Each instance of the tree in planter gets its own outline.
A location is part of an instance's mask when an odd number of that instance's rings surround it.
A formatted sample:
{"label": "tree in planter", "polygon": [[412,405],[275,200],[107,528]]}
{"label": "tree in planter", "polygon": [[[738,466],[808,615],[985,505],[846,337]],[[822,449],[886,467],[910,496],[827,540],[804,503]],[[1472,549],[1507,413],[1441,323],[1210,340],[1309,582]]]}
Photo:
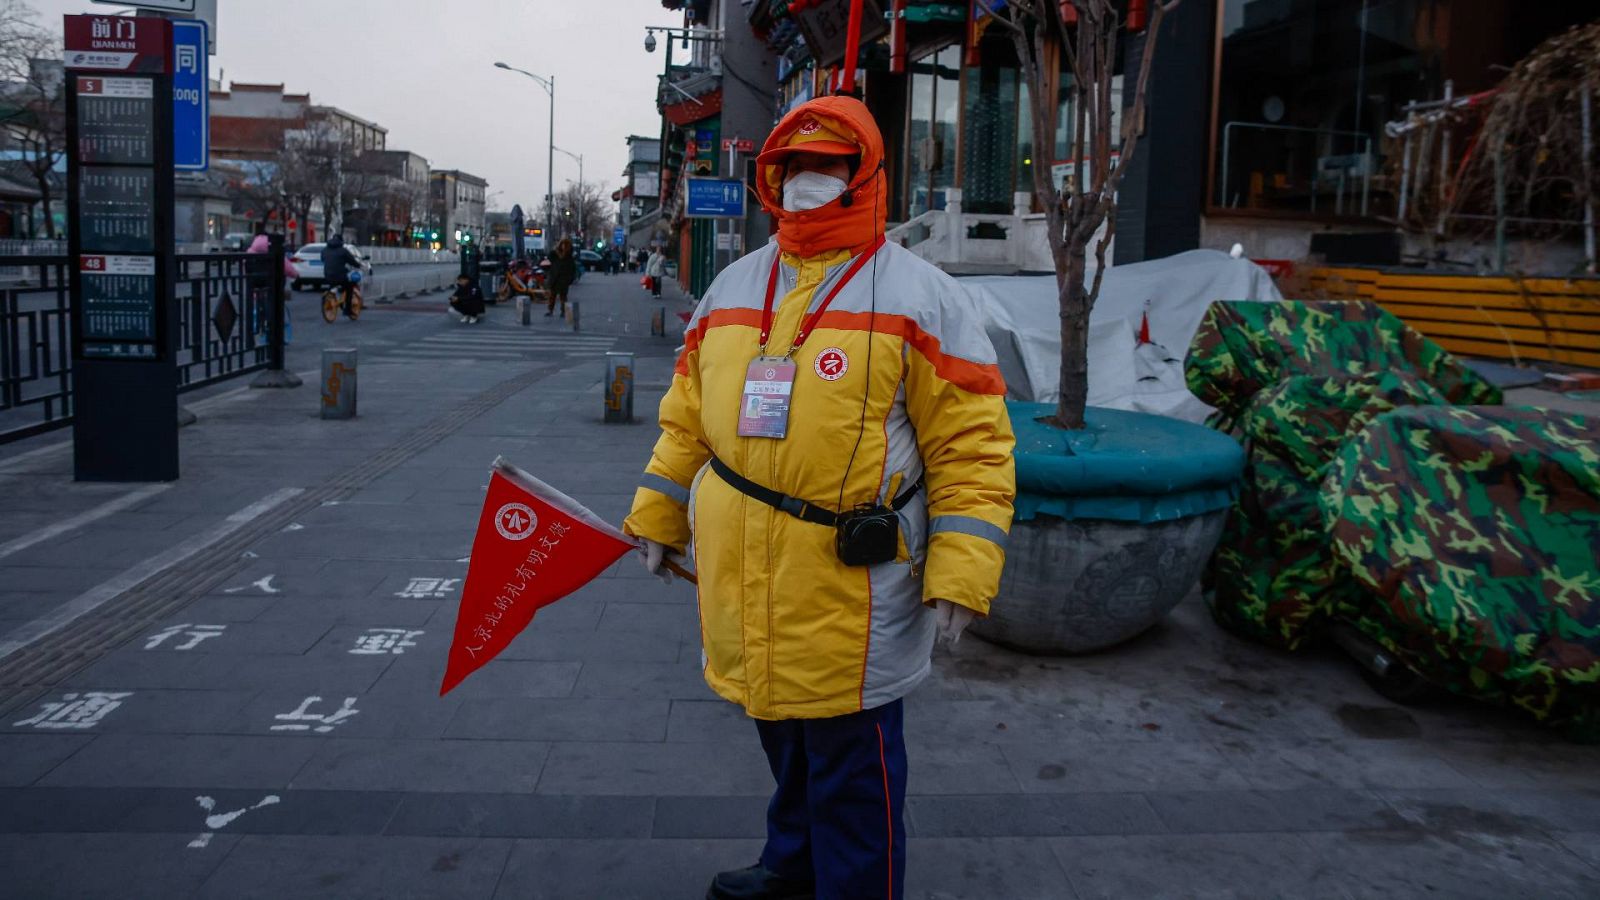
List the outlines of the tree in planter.
{"label": "tree in planter", "polygon": [[[1047,423],[1063,429],[1082,429],[1087,398],[1087,343],[1090,312],[1100,290],[1107,249],[1116,231],[1117,190],[1142,134],[1152,61],[1162,20],[1182,0],[1147,0],[1149,21],[1132,101],[1122,119],[1119,163],[1110,166],[1115,115],[1112,90],[1123,7],[1134,3],[1102,0],[979,0],[980,7],[1010,33],[1028,87],[1034,136],[1054,135],[1055,106],[1052,74],[1065,62],[1069,78],[1072,174],[1062,186],[1051,183],[1050,166],[1032,166],[1036,194],[1045,211],[1047,238],[1056,274],[1062,338],[1058,411]],[[1088,246],[1093,240],[1096,266],[1092,284],[1085,286]]]}
{"label": "tree in planter", "polygon": [[39,189],[45,238],[57,239],[53,212],[57,168],[66,153],[65,91],[58,38],[36,24],[34,10],[21,0],[0,0],[0,123],[7,143],[20,152],[21,164]]}

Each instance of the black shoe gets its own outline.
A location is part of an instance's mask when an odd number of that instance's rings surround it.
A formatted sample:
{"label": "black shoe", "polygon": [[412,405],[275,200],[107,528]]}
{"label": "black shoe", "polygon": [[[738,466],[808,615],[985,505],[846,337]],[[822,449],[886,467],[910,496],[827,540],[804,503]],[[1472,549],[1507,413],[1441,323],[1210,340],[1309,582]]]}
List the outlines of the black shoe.
{"label": "black shoe", "polygon": [[814,882],[787,878],[777,875],[759,863],[748,868],[717,873],[706,895],[707,900],[807,900],[814,897]]}

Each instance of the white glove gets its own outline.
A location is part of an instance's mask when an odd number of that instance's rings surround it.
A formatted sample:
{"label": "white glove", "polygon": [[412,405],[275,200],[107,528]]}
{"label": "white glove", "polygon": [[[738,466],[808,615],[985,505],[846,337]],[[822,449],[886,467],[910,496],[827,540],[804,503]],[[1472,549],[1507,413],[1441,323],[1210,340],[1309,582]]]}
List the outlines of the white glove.
{"label": "white glove", "polygon": [[953,647],[958,642],[961,635],[975,618],[975,613],[967,607],[942,599],[935,599],[935,607],[939,640],[946,641]]}
{"label": "white glove", "polygon": [[639,549],[641,562],[649,573],[656,576],[669,585],[673,580],[673,574],[662,565],[668,548],[662,544],[642,537]]}

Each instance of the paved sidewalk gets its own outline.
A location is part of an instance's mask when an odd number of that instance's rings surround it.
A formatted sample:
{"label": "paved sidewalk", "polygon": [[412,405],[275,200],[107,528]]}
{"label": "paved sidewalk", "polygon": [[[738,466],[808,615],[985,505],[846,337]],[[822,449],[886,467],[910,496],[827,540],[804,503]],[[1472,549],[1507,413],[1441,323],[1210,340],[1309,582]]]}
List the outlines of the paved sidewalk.
{"label": "paved sidewalk", "polygon": [[[327,423],[315,417],[316,385],[215,400],[183,435],[184,479],[167,489],[74,485],[64,456],[19,446],[0,465],[0,643],[87,595],[104,603],[0,664],[0,895],[24,897],[229,897],[700,898],[712,871],[749,864],[759,854],[769,776],[751,724],[702,684],[693,591],[656,582],[628,558],[585,590],[544,611],[506,653],[445,698],[436,696],[489,461],[501,453],[619,522],[656,433],[652,414],[670,375],[675,340],[647,336],[652,305],[634,278],[587,274],[572,294],[584,309],[581,335],[541,316],[527,329],[498,307],[477,327],[454,324],[436,300],[373,309],[357,327],[304,331],[290,367],[311,367],[318,342],[361,340],[360,419]],[[1019,656],[968,638],[936,659],[936,675],[907,701],[910,766],[908,898],[1363,897],[1593,897],[1600,871],[1600,750],[1569,745],[1508,715],[1458,702],[1411,710],[1381,701],[1342,658],[1282,655],[1227,637],[1193,597],[1162,627],[1112,652],[1070,660]],[[605,426],[600,421],[604,348],[637,352],[637,424]],[[103,510],[106,502],[126,504],[35,545],[4,551],[33,531]],[[669,296],[669,324],[689,304]]]}

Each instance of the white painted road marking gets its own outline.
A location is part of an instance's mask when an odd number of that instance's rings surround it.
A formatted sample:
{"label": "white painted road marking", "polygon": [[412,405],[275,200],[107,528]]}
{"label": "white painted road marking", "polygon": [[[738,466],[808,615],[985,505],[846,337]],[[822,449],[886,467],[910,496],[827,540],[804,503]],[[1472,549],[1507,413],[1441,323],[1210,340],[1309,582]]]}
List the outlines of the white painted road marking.
{"label": "white painted road marking", "polygon": [[314,727],[310,724],[298,724],[316,722],[315,731],[319,733],[326,733],[331,731],[345,719],[356,715],[360,712],[352,707],[357,697],[347,697],[339,709],[328,715],[318,715],[308,712],[309,707],[322,701],[322,697],[313,695],[305,698],[297,709],[289,713],[275,715],[274,719],[295,724],[281,724],[271,726],[270,730],[295,731],[307,731]]}
{"label": "white painted road marking", "polygon": [[[232,594],[241,592],[254,587],[265,594],[276,594],[281,592],[272,586],[272,581],[276,574],[270,574],[250,584],[250,585],[234,587],[225,589],[223,593]],[[256,554],[250,553],[251,558]]]}
{"label": "white painted road marking", "polygon": [[215,808],[215,798],[202,795],[195,798],[199,806],[210,815],[205,818],[205,826],[210,830],[199,835],[186,846],[192,849],[202,849],[208,846],[213,835],[218,831],[249,811],[280,803],[280,798],[276,795],[267,795],[259,802],[252,806],[221,814],[210,814]]}
{"label": "white painted road marking", "polygon": [[136,565],[87,591],[48,614],[32,621],[14,631],[0,642],[0,660],[7,657],[66,626],[148,579],[184,561],[206,549],[278,506],[304,492],[303,488],[282,488],[231,515],[215,527]]}
{"label": "white painted road marking", "polygon": [[183,651],[192,650],[204,640],[210,638],[220,637],[227,625],[193,625],[185,623],[179,625],[171,626],[146,638],[145,650],[151,650],[160,645],[168,639],[187,630],[191,639],[187,642],[173,647],[173,649]]}
{"label": "white painted road marking", "polygon": [[33,717],[13,723],[13,727],[31,726],[44,729],[88,729],[97,724],[109,713],[120,706],[122,700],[132,695],[132,692],[72,692],[64,694],[59,702],[47,702],[42,704],[43,710]]}
{"label": "white painted road marking", "polygon": [[372,655],[403,654],[405,648],[415,648],[416,644],[413,639],[424,634],[422,630],[409,630],[398,628],[369,628],[366,633],[358,638],[355,646],[348,653],[358,655]]}
{"label": "white painted road marking", "polygon": [[79,514],[0,545],[0,559],[35,545],[62,535],[127,508],[170,488],[171,484],[153,484],[138,489]]}

